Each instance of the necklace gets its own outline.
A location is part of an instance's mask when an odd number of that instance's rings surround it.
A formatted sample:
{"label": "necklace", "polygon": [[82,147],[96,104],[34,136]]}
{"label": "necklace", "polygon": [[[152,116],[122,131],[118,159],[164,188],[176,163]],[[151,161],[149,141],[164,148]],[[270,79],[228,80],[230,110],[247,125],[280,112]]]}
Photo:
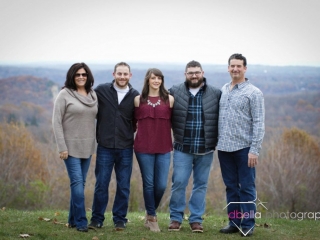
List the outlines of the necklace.
{"label": "necklace", "polygon": [[157,99],[159,100],[155,103],[152,103],[148,98],[147,100],[147,104],[153,107],[157,107],[155,106],[160,105],[160,99]]}

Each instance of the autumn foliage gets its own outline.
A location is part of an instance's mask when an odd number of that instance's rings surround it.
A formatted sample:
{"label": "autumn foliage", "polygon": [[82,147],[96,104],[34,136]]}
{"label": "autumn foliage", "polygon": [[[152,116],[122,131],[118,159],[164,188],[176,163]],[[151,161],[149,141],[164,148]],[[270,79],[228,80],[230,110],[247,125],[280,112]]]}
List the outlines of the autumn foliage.
{"label": "autumn foliage", "polygon": [[259,183],[259,191],[264,197],[270,208],[293,212],[319,211],[320,207],[320,190],[319,186],[320,178],[320,149],[316,140],[311,136],[302,130],[295,128],[290,129],[285,129],[279,139],[268,142],[267,151],[267,157],[262,162],[258,169]]}
{"label": "autumn foliage", "polygon": [[0,123],[0,163],[1,167],[0,182],[0,205],[3,206],[25,206],[28,208],[32,208],[42,200],[44,196],[41,194],[45,191],[47,173],[46,168],[43,168],[42,155],[41,149],[37,147],[38,144],[34,141],[32,136],[28,130],[23,125],[12,123]]}
{"label": "autumn foliage", "polygon": [[[0,207],[10,207],[20,209],[68,209],[70,193],[69,179],[63,162],[59,157],[51,126],[53,99],[60,88],[50,80],[29,76],[18,76],[5,79],[0,79],[1,83],[0,93],[1,97],[0,110]],[[272,84],[262,79],[258,83],[264,84],[263,92],[275,93],[274,89],[281,90],[281,94],[265,96],[266,112],[266,133],[257,168],[257,178],[256,182],[259,200],[266,202],[269,210],[308,211],[320,211],[320,160],[319,145],[320,123],[319,119],[320,107],[320,100],[318,92],[306,91],[299,91],[294,94],[282,94],[286,90],[288,86],[280,86],[278,80]],[[211,212],[223,212],[226,203],[225,196],[225,187],[222,180],[218,158],[215,152],[213,165],[211,171],[206,199],[207,205],[206,213]],[[134,156],[129,207],[129,211],[144,211],[144,206],[141,175],[137,161]],[[95,163],[95,155],[93,155],[87,178],[85,192],[87,209],[92,207],[95,179],[94,173]],[[158,210],[167,213],[170,198],[172,167],[171,165],[167,189]],[[111,211],[116,189],[116,180],[113,172],[109,188],[109,202],[107,211]],[[309,88],[319,89],[319,83],[314,81],[309,84]],[[191,193],[192,181],[192,175],[187,190],[187,200]],[[219,79],[219,74],[214,76]],[[259,81],[253,78],[254,82]]]}

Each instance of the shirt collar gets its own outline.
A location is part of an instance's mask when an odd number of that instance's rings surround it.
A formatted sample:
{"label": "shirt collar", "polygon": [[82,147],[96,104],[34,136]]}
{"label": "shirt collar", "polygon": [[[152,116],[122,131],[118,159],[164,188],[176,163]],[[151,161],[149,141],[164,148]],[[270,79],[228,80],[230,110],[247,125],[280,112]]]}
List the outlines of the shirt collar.
{"label": "shirt collar", "polygon": [[[242,88],[249,84],[249,82],[248,78],[245,78],[245,81],[235,85],[234,87],[241,89]],[[232,84],[232,80],[228,85],[227,87],[228,87]]]}

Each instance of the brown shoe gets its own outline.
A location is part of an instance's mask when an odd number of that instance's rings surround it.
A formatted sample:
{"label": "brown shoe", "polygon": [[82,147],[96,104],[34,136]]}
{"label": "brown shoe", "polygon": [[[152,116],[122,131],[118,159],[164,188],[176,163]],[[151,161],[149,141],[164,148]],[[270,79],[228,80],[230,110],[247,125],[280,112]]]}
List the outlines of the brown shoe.
{"label": "brown shoe", "polygon": [[194,223],[190,223],[190,227],[192,231],[192,232],[197,233],[203,233],[203,228],[201,224],[202,223],[195,222]]}
{"label": "brown shoe", "polygon": [[179,231],[181,227],[181,223],[180,223],[177,221],[171,221],[169,227],[168,226],[168,231]]}

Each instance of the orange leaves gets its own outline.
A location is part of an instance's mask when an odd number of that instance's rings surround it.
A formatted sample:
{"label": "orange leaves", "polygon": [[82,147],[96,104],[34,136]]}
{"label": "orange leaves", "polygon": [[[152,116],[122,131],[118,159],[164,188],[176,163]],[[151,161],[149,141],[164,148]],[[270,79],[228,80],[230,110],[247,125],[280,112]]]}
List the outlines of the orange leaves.
{"label": "orange leaves", "polygon": [[[42,179],[42,175],[45,174],[41,166],[41,153],[39,149],[37,149],[36,144],[32,136],[28,130],[22,125],[11,123],[2,123],[0,126],[0,139],[2,147],[0,154],[0,163],[4,168],[5,176],[4,181],[16,180],[26,178],[30,181],[31,180]],[[21,172],[21,166],[25,170]]]}
{"label": "orange leaves", "polygon": [[304,153],[309,155],[312,150],[311,154],[315,155],[316,158],[320,160],[320,149],[315,139],[306,132],[297,128],[294,128],[290,129],[286,129],[283,133],[283,142],[292,148],[290,150],[294,148],[296,150],[294,151],[304,152]]}
{"label": "orange leaves", "polygon": [[[69,226],[68,223],[64,223],[57,220],[57,218],[49,219],[51,218],[38,217],[38,220],[48,222],[52,222],[54,224],[64,225],[68,227]],[[58,213],[55,213],[55,216],[57,216],[56,214]]]}
{"label": "orange leaves", "polygon": [[271,228],[271,224],[266,223],[262,224],[257,224],[256,222],[255,226],[257,227],[270,228]]}
{"label": "orange leaves", "polygon": [[54,217],[53,222],[55,224],[66,225],[70,225],[68,223],[64,223],[60,222],[55,218]]}
{"label": "orange leaves", "polygon": [[[18,209],[22,202],[30,207],[33,203],[39,206],[39,201],[44,191],[46,191],[46,185],[45,180],[48,173],[44,166],[41,149],[39,148],[32,135],[23,125],[12,123],[0,123],[0,163],[1,167],[0,182],[0,205],[10,206],[13,202]],[[27,197],[31,197],[32,203],[27,199]],[[21,198],[22,194],[26,198]]]}
{"label": "orange leaves", "polygon": [[38,220],[43,221],[45,221],[48,222],[52,220],[48,218],[39,217]]}

